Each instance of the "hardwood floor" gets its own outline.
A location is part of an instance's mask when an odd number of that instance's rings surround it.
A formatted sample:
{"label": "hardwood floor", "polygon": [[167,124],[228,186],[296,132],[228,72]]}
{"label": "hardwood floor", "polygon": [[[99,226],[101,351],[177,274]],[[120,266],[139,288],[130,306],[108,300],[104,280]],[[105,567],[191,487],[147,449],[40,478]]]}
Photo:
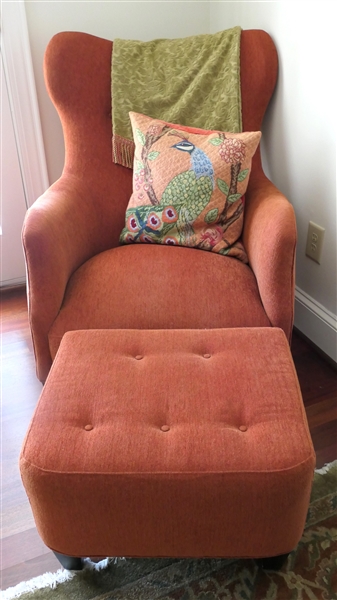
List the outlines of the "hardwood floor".
{"label": "hardwood floor", "polygon": [[[1,555],[1,589],[5,589],[18,583],[49,571],[56,571],[60,566],[57,560],[38,536],[28,501],[19,474],[18,459],[22,442],[42,387],[35,375],[34,357],[28,322],[25,291],[22,287],[1,292],[2,345],[2,471],[1,484],[2,506]],[[298,334],[294,333],[292,344],[292,351],[306,409],[310,429],[317,457],[317,468],[337,458],[337,375],[333,368],[304,341]]]}
{"label": "hardwood floor", "polygon": [[38,536],[29,503],[22,484],[19,471],[18,460],[22,443],[42,387],[35,374],[34,357],[28,322],[25,288],[15,288],[1,293],[2,389],[2,458],[1,494],[2,500],[1,544],[1,590],[50,570],[55,572],[59,567],[58,561]]}

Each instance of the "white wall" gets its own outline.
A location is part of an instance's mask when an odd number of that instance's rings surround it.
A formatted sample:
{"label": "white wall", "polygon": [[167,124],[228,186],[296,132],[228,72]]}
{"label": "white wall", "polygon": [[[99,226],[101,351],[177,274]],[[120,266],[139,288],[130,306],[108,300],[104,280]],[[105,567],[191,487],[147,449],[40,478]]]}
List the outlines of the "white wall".
{"label": "white wall", "polygon": [[[297,265],[296,281],[297,294],[295,325],[336,361],[336,292],[337,288],[336,207],[336,78],[335,74],[336,38],[334,11],[335,2],[286,0],[275,2],[210,2],[210,33],[236,25],[246,29],[265,29],[272,37],[279,53],[279,76],[276,92],[266,117],[263,130],[263,154],[265,170],[272,180],[290,200],[296,211],[298,234]],[[326,228],[321,265],[305,256],[306,237],[309,219]]]}
{"label": "white wall", "polygon": [[46,92],[43,77],[43,57],[47,44],[53,35],[61,31],[81,31],[112,40],[117,37],[128,39],[139,39],[143,41],[161,37],[176,38],[209,32],[209,2],[186,2],[182,0],[178,2],[159,0],[155,2],[138,1],[132,2],[120,1],[102,2],[98,0],[76,2],[57,0],[32,2],[25,0],[25,4],[32,56],[39,104],[49,177],[52,184],[62,173],[64,157],[64,150],[62,130],[58,116]]}

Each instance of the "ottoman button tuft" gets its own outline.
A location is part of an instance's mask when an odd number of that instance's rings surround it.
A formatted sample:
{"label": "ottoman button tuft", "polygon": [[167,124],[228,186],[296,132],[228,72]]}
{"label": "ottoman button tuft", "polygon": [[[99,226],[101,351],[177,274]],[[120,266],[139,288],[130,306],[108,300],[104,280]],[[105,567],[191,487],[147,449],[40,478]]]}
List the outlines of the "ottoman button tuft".
{"label": "ottoman button tuft", "polygon": [[84,429],[87,431],[91,431],[93,429],[93,425],[89,424],[85,425]]}
{"label": "ottoman button tuft", "polygon": [[207,353],[202,356],[206,359],[211,358],[211,354]]}
{"label": "ottoman button tuft", "polygon": [[239,425],[239,430],[242,432],[246,432],[247,430],[247,426],[243,425],[241,425],[240,427]]}
{"label": "ottoman button tuft", "polygon": [[170,430],[170,427],[167,425],[163,425],[162,427],[161,425],[161,430],[164,432],[166,432]]}
{"label": "ottoman button tuft", "polygon": [[137,355],[135,356],[136,360],[140,360],[144,358],[143,357],[142,355]]}

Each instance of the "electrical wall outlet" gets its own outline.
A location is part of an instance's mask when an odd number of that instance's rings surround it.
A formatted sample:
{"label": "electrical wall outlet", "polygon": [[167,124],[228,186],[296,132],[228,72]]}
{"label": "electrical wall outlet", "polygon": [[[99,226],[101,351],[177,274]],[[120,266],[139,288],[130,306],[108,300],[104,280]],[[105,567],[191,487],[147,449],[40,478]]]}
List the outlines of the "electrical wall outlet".
{"label": "electrical wall outlet", "polygon": [[321,255],[325,230],[325,229],[311,221],[310,220],[308,229],[306,249],[306,255],[315,261],[320,264]]}

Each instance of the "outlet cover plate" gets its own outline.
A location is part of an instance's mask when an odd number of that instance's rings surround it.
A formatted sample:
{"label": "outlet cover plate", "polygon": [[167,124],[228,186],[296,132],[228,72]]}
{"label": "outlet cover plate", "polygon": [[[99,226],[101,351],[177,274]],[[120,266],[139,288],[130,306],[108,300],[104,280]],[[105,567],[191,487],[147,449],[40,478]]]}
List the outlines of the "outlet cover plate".
{"label": "outlet cover plate", "polygon": [[321,256],[324,236],[325,230],[324,228],[311,221],[310,220],[308,229],[306,249],[306,255],[313,260],[320,264],[321,260]]}

